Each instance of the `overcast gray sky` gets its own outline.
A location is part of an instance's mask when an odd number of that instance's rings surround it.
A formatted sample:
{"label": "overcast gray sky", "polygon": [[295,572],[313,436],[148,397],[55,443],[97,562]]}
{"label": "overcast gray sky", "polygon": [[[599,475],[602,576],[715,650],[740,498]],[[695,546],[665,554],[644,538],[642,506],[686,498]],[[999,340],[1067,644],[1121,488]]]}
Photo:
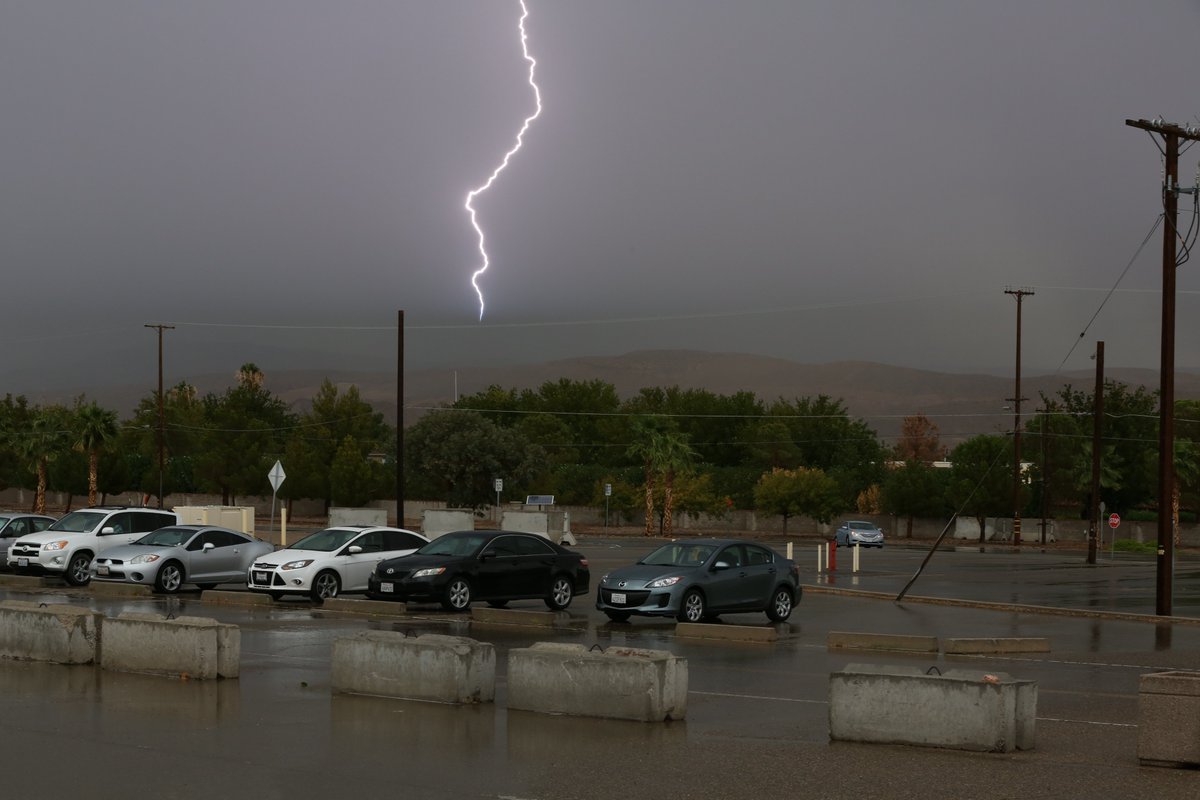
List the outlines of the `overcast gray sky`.
{"label": "overcast gray sky", "polygon": [[[154,336],[143,323],[189,323],[166,335],[173,370],[230,369],[251,359],[265,368],[391,368],[396,309],[407,310],[409,366],[457,367],[669,348],[760,353],[814,363],[851,359],[955,371],[1011,370],[1016,305],[1005,286],[1034,287],[1024,306],[1026,371],[1055,371],[1152,226],[1160,209],[1160,157],[1148,134],[1124,126],[1125,118],[1199,119],[1194,54],[1200,19],[1197,0],[874,0],[528,0],[528,40],[545,106],[507,170],[476,203],[491,253],[483,323],[469,279],[479,257],[462,201],[498,164],[534,103],[517,33],[519,0],[3,0],[0,9],[0,249],[7,288],[0,331],[0,391],[93,375],[98,367],[138,376],[153,372]],[[1084,369],[1095,339],[1104,339],[1111,366],[1158,366],[1161,228],[1064,368]],[[1180,270],[1178,366],[1200,368],[1199,259]],[[1181,160],[1183,183],[1193,185],[1199,148]]]}

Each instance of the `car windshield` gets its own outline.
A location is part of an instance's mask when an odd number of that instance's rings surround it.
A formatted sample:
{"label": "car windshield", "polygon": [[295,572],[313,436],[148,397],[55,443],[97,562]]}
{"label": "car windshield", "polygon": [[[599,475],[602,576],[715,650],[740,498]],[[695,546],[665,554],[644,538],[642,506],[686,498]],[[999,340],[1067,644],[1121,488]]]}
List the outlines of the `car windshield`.
{"label": "car windshield", "polygon": [[6,516],[0,516],[0,528],[7,524],[11,518]]}
{"label": "car windshield", "polygon": [[305,550],[331,552],[342,547],[348,542],[360,535],[361,531],[357,530],[337,529],[326,529],[312,534],[291,545],[286,549]]}
{"label": "car windshield", "polygon": [[639,563],[647,565],[664,566],[700,566],[710,558],[715,549],[715,545],[676,543],[666,545],[651,553]]}
{"label": "car windshield", "polygon": [[135,544],[142,545],[173,547],[183,545],[196,534],[196,530],[182,528],[166,527],[148,534],[135,542]]}
{"label": "car windshield", "polygon": [[854,530],[862,530],[871,531],[875,530],[875,525],[867,522],[849,522],[847,527]]}
{"label": "car windshield", "polygon": [[59,532],[91,532],[101,523],[106,516],[105,512],[81,511],[76,511],[70,513],[53,523],[47,530]]}
{"label": "car windshield", "polygon": [[438,538],[418,549],[415,554],[423,555],[446,556],[469,556],[479,550],[488,539],[488,535],[480,534],[456,535],[446,535]]}

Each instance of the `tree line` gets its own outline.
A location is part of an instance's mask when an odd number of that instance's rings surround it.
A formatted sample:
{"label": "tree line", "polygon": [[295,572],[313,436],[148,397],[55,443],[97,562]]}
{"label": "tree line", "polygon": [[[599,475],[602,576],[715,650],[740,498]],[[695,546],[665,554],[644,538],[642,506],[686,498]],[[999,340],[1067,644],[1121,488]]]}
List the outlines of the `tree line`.
{"label": "tree line", "polygon": [[[649,387],[623,399],[607,381],[561,379],[523,390],[494,386],[427,412],[405,432],[405,496],[479,510],[495,501],[493,479],[504,479],[504,500],[552,493],[562,505],[606,506],[624,519],[644,518],[647,529],[670,533],[678,511],[718,516],[739,509],[825,522],[845,513],[894,514],[911,525],[913,517],[1010,516],[1013,510],[1012,431],[981,432],[949,449],[941,443],[936,423],[920,413],[905,418],[899,437],[887,444],[865,420],[850,416],[843,400],[823,395],[764,400],[746,391],[723,395],[700,389]],[[245,363],[225,392],[202,395],[186,382],[170,388],[162,397],[164,470],[158,470],[159,399],[155,391],[143,397],[128,420],[80,396],[70,405],[36,405],[8,394],[0,405],[0,488],[19,486],[33,490],[33,507],[43,506],[47,489],[95,502],[132,493],[167,496],[183,493],[219,493],[224,503],[269,492],[267,472],[277,458],[289,473],[279,496],[350,506],[395,496],[394,430],[352,386],[343,390],[326,380],[300,414],[266,388],[261,369]],[[1090,505],[1092,395],[1067,385],[1043,401],[1023,425],[1023,474],[1019,500],[1024,516],[1084,518]],[[1111,381],[1106,385],[1101,498],[1111,510],[1153,509],[1156,496],[1157,394]],[[1200,402],[1177,402],[1175,513],[1194,506],[1200,477]]]}

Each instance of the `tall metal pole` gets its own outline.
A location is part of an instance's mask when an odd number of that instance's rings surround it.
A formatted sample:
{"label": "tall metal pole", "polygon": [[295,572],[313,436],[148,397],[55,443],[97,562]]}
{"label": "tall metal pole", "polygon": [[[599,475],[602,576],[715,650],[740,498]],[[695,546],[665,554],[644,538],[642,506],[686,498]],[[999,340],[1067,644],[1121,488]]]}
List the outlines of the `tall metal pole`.
{"label": "tall metal pole", "polygon": [[163,330],[173,330],[175,326],[145,324],[145,328],[157,329],[158,369],[157,401],[159,422],[157,434],[158,468],[159,485],[158,494],[158,505],[160,509],[164,508],[165,436],[165,422],[163,376]]}
{"label": "tall metal pole", "polygon": [[404,409],[403,405],[404,395],[404,310],[398,310],[397,341],[396,439],[396,501],[397,527],[404,527]]}
{"label": "tall metal pole", "polygon": [[1013,541],[1015,546],[1021,546],[1021,404],[1022,400],[1021,391],[1021,317],[1023,296],[1035,294],[1031,289],[1006,289],[1004,293],[1016,296],[1017,306],[1016,332],[1015,383],[1015,394],[1013,399],[1015,415],[1014,426],[1013,504]]}
{"label": "tall metal pole", "polygon": [[1181,141],[1200,141],[1200,128],[1142,119],[1125,121],[1127,125],[1161,135],[1163,141],[1164,175],[1162,198],[1164,217],[1160,382],[1160,414],[1159,437],[1156,614],[1167,616],[1172,615],[1173,573],[1173,536],[1172,499],[1174,483],[1173,453],[1174,449],[1175,275],[1177,264],[1176,243],[1177,239],[1178,173],[1179,146]]}
{"label": "tall metal pole", "polygon": [[1101,525],[1100,496],[1101,455],[1104,399],[1103,393],[1104,385],[1104,341],[1097,341],[1095,358],[1096,362],[1094,409],[1093,442],[1092,447],[1090,518],[1087,557],[1087,564],[1095,564],[1097,560],[1098,539]]}

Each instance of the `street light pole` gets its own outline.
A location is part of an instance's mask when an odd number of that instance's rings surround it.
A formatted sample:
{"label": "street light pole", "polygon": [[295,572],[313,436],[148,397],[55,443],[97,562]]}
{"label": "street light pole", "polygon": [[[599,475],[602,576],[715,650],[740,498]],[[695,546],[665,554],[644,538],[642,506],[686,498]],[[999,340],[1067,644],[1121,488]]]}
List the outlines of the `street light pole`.
{"label": "street light pole", "polygon": [[159,324],[145,324],[144,327],[157,330],[158,350],[158,375],[157,398],[159,424],[157,434],[158,468],[159,485],[158,494],[158,505],[160,509],[164,508],[165,436],[165,419],[163,381],[163,331],[176,329],[172,326]]}

